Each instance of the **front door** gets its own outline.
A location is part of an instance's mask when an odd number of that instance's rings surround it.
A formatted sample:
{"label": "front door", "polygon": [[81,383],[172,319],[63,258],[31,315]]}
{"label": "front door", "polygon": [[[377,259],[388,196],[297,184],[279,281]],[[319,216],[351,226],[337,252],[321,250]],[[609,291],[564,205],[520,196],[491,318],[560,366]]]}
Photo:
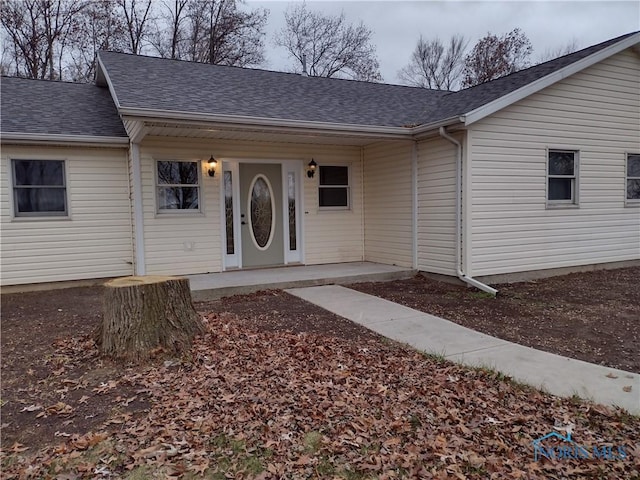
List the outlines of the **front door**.
{"label": "front door", "polygon": [[261,164],[241,163],[239,167],[240,189],[241,232],[242,263],[243,267],[269,266],[284,264],[284,228],[282,214],[283,210],[282,197],[282,169],[280,164]]}

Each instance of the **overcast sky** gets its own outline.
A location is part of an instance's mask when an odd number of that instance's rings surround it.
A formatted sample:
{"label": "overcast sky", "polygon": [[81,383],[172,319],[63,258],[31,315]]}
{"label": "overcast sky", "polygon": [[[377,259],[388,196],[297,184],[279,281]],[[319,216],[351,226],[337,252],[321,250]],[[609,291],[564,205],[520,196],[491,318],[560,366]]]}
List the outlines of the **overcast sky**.
{"label": "overcast sky", "polygon": [[[382,75],[386,83],[398,83],[397,71],[407,63],[420,35],[428,39],[439,37],[444,40],[455,34],[463,34],[469,41],[469,50],[481,38],[489,32],[500,35],[519,27],[530,39],[534,49],[532,61],[549,49],[563,46],[575,39],[580,49],[626,33],[640,30],[640,0],[626,1],[466,1],[336,1],[330,1],[307,1],[308,8],[335,15],[344,10],[347,21],[356,23],[362,20],[373,32],[373,41],[376,46]],[[276,70],[290,70],[291,63],[284,50],[273,46],[273,34],[284,26],[284,12],[291,2],[267,1],[247,1],[248,6],[267,8],[270,12],[267,28],[267,63],[266,68]]]}

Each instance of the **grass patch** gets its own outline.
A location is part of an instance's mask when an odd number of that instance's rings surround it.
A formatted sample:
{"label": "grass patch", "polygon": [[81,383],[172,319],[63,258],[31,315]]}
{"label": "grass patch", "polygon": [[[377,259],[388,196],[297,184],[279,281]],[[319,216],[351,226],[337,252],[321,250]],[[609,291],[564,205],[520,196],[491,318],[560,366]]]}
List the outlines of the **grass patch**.
{"label": "grass patch", "polygon": [[469,292],[468,291],[467,296],[474,299],[495,299],[496,297],[490,293],[482,291],[477,291],[475,292]]}
{"label": "grass patch", "polygon": [[125,476],[125,480],[145,480],[153,477],[153,471],[150,466],[142,465],[144,466],[138,466],[133,469]]}
{"label": "grass patch", "polygon": [[318,432],[312,431],[305,434],[303,441],[304,447],[304,451],[307,453],[315,454],[321,449],[322,445],[322,435]]}

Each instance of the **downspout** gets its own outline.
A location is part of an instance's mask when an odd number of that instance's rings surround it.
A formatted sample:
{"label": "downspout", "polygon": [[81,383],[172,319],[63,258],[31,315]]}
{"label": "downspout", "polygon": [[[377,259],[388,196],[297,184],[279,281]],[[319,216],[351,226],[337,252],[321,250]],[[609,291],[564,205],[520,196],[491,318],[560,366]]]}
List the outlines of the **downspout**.
{"label": "downspout", "polygon": [[135,238],[135,262],[134,269],[135,275],[146,275],[145,258],[144,229],[144,223],[142,199],[142,186],[141,165],[139,144],[131,141],[130,147],[133,196],[132,200],[133,204],[133,215]]}
{"label": "downspout", "polygon": [[419,222],[418,213],[418,152],[417,141],[414,139],[412,148],[411,171],[412,181],[411,185],[412,203],[412,269],[418,271],[418,220]]}
{"label": "downspout", "polygon": [[462,281],[494,296],[499,292],[497,290],[465,274],[462,269],[462,256],[461,251],[463,246],[462,227],[463,210],[462,197],[462,146],[459,141],[447,133],[445,127],[441,126],[439,129],[440,136],[452,143],[456,146],[456,238],[455,251],[456,271],[457,275]]}

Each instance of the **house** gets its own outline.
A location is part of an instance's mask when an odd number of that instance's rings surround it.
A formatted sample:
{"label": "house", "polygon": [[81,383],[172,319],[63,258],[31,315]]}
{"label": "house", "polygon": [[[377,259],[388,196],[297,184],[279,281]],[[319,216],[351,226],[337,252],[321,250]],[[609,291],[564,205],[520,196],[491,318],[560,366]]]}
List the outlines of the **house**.
{"label": "house", "polygon": [[102,51],[95,86],[2,77],[1,117],[1,257],[3,286],[142,274],[197,274],[272,265],[323,264],[366,260],[459,278],[490,292],[489,283],[505,275],[550,274],[596,265],[603,267],[640,264],[640,35],[637,31],[458,93],[178,61]]}

